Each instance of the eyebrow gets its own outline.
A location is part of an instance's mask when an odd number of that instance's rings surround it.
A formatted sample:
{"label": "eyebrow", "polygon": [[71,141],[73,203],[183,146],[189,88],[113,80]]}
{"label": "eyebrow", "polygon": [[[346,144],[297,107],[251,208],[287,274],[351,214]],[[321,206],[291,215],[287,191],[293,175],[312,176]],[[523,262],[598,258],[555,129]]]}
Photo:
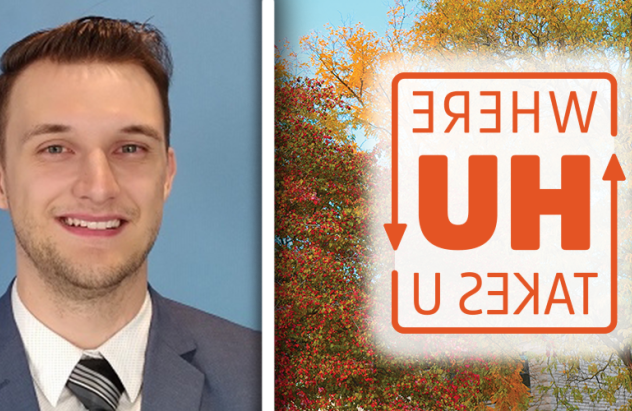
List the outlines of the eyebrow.
{"label": "eyebrow", "polygon": [[72,128],[70,126],[59,124],[38,124],[30,130],[23,135],[22,142],[23,144],[32,138],[39,135],[50,134],[56,134],[69,132]]}
{"label": "eyebrow", "polygon": [[[22,143],[24,143],[36,136],[48,134],[57,134],[66,133],[72,131],[72,127],[61,124],[38,124],[23,135]],[[165,140],[164,139],[159,131],[152,127],[140,124],[135,124],[123,128],[119,131],[124,134],[138,134],[143,135],[161,142]]]}
{"label": "eyebrow", "polygon": [[146,136],[161,142],[165,140],[162,136],[162,134],[152,127],[145,125],[131,125],[121,129],[121,132],[125,134],[138,134]]}

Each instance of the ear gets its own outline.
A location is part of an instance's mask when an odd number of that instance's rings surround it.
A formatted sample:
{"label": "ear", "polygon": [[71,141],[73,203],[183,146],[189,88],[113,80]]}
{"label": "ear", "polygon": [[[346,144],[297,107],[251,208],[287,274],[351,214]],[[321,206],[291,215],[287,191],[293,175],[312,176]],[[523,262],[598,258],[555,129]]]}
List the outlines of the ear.
{"label": "ear", "polygon": [[4,164],[0,164],[0,209],[8,210],[9,207],[8,202],[6,187],[6,173]]}
{"label": "ear", "polygon": [[167,171],[165,180],[164,191],[164,197],[165,201],[168,198],[171,191],[173,182],[176,172],[177,168],[176,163],[175,153],[172,147],[169,147],[167,154]]}

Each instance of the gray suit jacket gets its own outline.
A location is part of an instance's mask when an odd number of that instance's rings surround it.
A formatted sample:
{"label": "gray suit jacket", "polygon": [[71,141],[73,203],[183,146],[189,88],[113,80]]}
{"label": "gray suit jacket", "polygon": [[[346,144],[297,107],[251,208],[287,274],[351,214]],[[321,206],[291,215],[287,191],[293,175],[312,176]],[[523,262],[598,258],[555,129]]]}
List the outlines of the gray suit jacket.
{"label": "gray suit jacket", "polygon": [[[142,393],[142,411],[222,411],[227,410],[242,411],[261,410],[261,334],[214,316],[167,299],[150,289],[153,306],[153,311],[146,355]],[[10,288],[0,299],[0,411],[35,411],[39,408],[23,344],[13,317]]]}

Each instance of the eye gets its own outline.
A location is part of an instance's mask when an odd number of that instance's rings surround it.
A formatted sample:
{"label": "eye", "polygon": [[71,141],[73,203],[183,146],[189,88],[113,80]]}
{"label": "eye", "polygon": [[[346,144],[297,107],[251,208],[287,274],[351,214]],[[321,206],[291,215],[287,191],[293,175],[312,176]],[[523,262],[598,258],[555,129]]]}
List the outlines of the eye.
{"label": "eye", "polygon": [[45,148],[46,153],[51,154],[61,154],[65,152],[65,148],[63,146],[59,145],[52,145]]}
{"label": "eye", "polygon": [[120,151],[124,154],[132,154],[140,152],[143,148],[136,144],[126,144],[121,147]]}

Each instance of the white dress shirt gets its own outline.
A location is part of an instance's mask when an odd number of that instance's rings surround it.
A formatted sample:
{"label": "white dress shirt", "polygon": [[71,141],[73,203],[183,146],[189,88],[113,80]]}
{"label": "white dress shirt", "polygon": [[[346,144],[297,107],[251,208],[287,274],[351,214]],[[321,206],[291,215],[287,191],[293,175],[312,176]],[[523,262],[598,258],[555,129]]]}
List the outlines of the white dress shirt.
{"label": "white dress shirt", "polygon": [[117,411],[140,411],[142,395],[141,390],[146,347],[152,314],[152,304],[148,291],[140,311],[128,324],[102,345],[94,350],[83,350],[75,346],[48,328],[30,313],[19,297],[15,282],[12,289],[12,307],[15,320],[26,350],[29,365],[41,411],[86,411],[84,407],[65,385],[74,367],[83,356],[105,358],[116,372],[126,390],[121,398]]}

